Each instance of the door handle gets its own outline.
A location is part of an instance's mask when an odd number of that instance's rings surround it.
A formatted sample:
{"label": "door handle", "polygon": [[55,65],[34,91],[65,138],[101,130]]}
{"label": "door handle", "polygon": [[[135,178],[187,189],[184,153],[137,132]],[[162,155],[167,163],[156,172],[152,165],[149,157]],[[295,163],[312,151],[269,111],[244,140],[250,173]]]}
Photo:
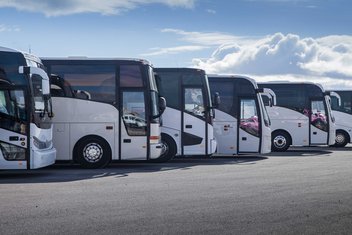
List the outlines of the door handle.
{"label": "door handle", "polygon": [[131,139],[123,139],[123,143],[131,143]]}
{"label": "door handle", "polygon": [[317,135],[317,132],[313,132],[313,135]]}
{"label": "door handle", "polygon": [[192,125],[186,125],[185,128],[190,129],[192,128]]}
{"label": "door handle", "polygon": [[242,137],[242,140],[245,141],[247,140],[247,137]]}

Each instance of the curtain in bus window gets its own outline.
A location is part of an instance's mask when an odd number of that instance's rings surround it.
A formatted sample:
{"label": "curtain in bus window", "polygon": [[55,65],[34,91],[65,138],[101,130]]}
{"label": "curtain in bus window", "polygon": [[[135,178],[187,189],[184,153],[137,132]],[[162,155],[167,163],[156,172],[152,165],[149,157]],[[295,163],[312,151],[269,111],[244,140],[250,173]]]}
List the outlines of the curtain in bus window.
{"label": "curtain in bus window", "polygon": [[245,131],[255,136],[259,136],[259,123],[256,103],[254,99],[241,99],[240,110],[240,128]]}
{"label": "curtain in bus window", "polygon": [[127,91],[129,92],[123,92],[123,98],[122,96],[123,102],[123,113],[122,118],[124,122],[128,134],[132,136],[143,136],[147,134],[147,125],[145,109],[145,103],[144,92],[131,92]]}
{"label": "curtain in bus window", "polygon": [[312,101],[311,120],[311,124],[319,129],[324,131],[328,131],[328,123],[326,114],[325,109],[324,102],[322,101]]}
{"label": "curtain in bus window", "polygon": [[204,101],[202,89],[198,88],[186,88],[185,91],[184,97],[185,103],[184,110],[189,113],[194,114],[194,115],[204,117],[205,111],[204,105]]}

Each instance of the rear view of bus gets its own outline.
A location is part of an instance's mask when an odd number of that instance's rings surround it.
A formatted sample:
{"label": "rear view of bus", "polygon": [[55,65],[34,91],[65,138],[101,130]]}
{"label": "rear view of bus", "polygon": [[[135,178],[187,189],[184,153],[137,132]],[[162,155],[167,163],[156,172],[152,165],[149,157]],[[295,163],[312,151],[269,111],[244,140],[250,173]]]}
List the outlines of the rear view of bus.
{"label": "rear view of bus", "polygon": [[271,136],[270,122],[258,88],[256,82],[251,78],[235,75],[208,75],[210,86],[211,94],[219,93],[221,97],[221,102],[215,110],[214,129],[216,139],[218,143],[217,154],[223,154],[227,155],[253,153],[258,153],[262,154],[269,153],[271,149],[270,134]]}
{"label": "rear view of bus", "polygon": [[52,114],[49,81],[48,77],[44,70],[40,59],[32,55],[5,48],[0,47],[0,169],[34,169],[44,167],[55,163],[56,152],[52,142],[52,127],[51,120]]}
{"label": "rear view of bus", "polygon": [[157,68],[153,70],[156,72],[158,88],[162,96],[166,98],[167,107],[162,118],[162,138],[163,142],[166,147],[166,151],[162,156],[163,159],[170,159],[177,155],[210,155],[214,153],[216,148],[216,141],[213,134],[213,108],[209,89],[208,78],[203,70],[187,68]]}
{"label": "rear view of bus", "polygon": [[331,113],[330,98],[321,85],[313,83],[277,82],[268,82],[266,83],[260,83],[258,87],[271,89],[275,93],[276,99],[276,106],[268,105],[267,108],[271,121],[272,137],[272,151],[285,151],[291,146],[333,145],[335,141],[335,121]]}
{"label": "rear view of bus", "polygon": [[160,133],[160,120],[162,100],[159,96],[154,77],[153,69],[148,61],[137,59],[89,58],[72,58],[44,58],[43,62],[51,75],[51,90],[53,98],[53,106],[56,111],[53,119],[54,129],[54,143],[58,151],[57,160],[75,161],[85,168],[93,168],[104,167],[113,160],[153,160],[158,158],[163,150]]}

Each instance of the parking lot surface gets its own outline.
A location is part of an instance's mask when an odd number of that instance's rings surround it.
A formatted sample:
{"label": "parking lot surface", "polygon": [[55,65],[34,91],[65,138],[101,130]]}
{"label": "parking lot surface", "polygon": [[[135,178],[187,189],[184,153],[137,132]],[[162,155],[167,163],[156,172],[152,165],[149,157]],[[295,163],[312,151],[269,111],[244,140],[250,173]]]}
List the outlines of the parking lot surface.
{"label": "parking lot surface", "polygon": [[352,227],[352,146],[340,149],[323,147],[295,148],[285,153],[273,153],[266,156],[254,156],[199,158],[180,158],[167,163],[114,163],[104,169],[81,169],[77,166],[60,164],[48,168],[26,172],[18,172],[0,171],[0,234],[178,234],[182,233],[217,234],[351,234]]}

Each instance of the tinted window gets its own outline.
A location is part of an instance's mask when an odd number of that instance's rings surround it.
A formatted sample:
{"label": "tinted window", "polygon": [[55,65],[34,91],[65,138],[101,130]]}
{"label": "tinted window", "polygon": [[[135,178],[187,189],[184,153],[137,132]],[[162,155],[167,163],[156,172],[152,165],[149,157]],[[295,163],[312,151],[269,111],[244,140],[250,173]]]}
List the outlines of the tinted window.
{"label": "tinted window", "polygon": [[24,75],[18,73],[19,66],[25,66],[26,62],[23,56],[19,53],[0,52],[0,75],[2,79],[8,80],[17,85],[23,85],[27,84],[28,79],[24,79]]}
{"label": "tinted window", "polygon": [[120,68],[120,86],[123,87],[143,87],[143,81],[142,77],[141,68],[139,65],[121,65]]}
{"label": "tinted window", "polygon": [[218,109],[224,112],[233,116],[235,116],[236,112],[236,106],[234,102],[235,101],[234,94],[234,89],[233,82],[222,82],[224,81],[213,82],[211,79],[210,84],[210,88],[212,95],[213,96],[215,92],[219,92],[221,99]]}
{"label": "tinted window", "polygon": [[205,75],[204,73],[195,73],[183,72],[185,73],[180,73],[181,77],[182,75],[182,80],[184,85],[202,85],[202,80],[204,79]]}
{"label": "tinted window", "polygon": [[245,79],[239,78],[220,78],[214,77],[210,79],[210,88],[213,96],[214,92],[219,92],[221,98],[221,102],[219,106],[220,110],[229,114],[237,118],[238,118],[238,112],[239,96],[255,96],[256,92],[254,88],[252,83]]}
{"label": "tinted window", "polygon": [[276,96],[277,107],[278,106],[285,107],[291,109],[292,109],[301,113],[304,113],[304,110],[309,110],[310,108],[308,97],[306,95],[306,91],[305,86],[294,84],[283,84],[285,85],[277,84],[264,84],[266,85],[261,84],[260,87],[266,87],[271,89],[275,92]]}
{"label": "tinted window", "polygon": [[112,103],[115,101],[115,83],[116,77],[115,75],[116,67],[112,65],[53,65],[51,68],[51,73],[57,75],[65,80],[65,86],[69,86],[77,98],[86,99],[92,99],[90,100]]}
{"label": "tinted window", "polygon": [[352,91],[339,91],[337,92],[341,99],[341,105],[339,105],[338,100],[335,96],[331,96],[331,103],[332,109],[338,111],[347,113],[352,114]]}
{"label": "tinted window", "polygon": [[180,76],[178,73],[166,72],[158,72],[158,77],[159,77],[158,81],[158,86],[159,92],[161,96],[165,97],[167,104],[167,106],[176,109],[180,109],[180,101],[179,97],[180,87],[179,82]]}

